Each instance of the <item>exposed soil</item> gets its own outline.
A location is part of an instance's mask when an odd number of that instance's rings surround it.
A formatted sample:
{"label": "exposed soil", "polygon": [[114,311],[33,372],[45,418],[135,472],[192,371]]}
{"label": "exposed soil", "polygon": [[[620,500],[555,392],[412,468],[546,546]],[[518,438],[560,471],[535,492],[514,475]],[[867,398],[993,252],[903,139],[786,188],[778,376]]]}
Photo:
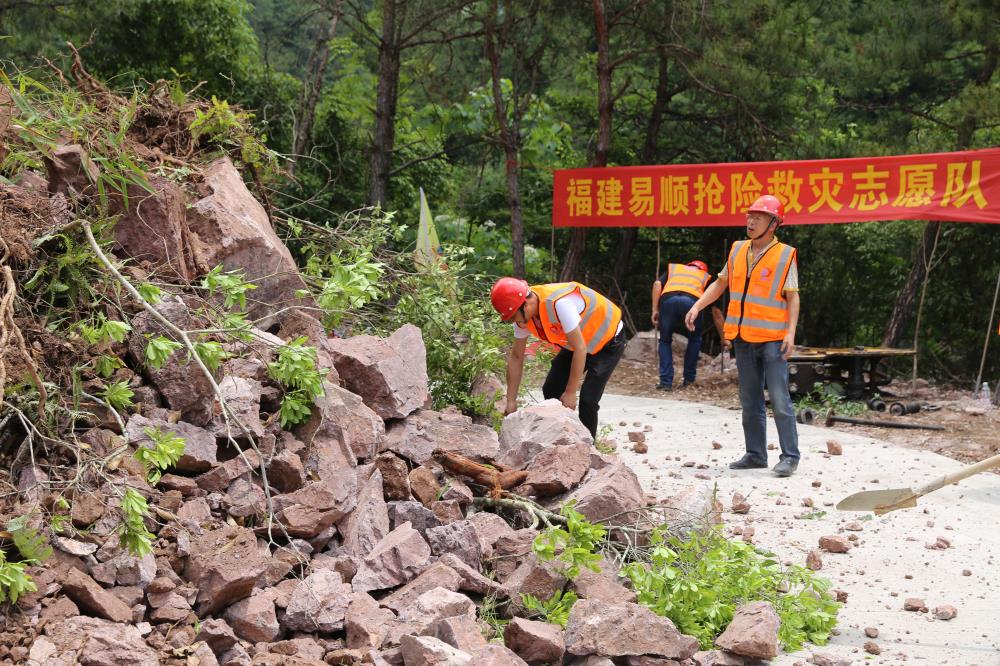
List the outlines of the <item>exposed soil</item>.
{"label": "exposed soil", "polygon": [[[884,388],[894,395],[896,400],[922,402],[939,408],[934,411],[925,411],[900,417],[868,411],[859,418],[945,426],[945,431],[906,430],[883,427],[836,424],[831,430],[851,432],[909,447],[932,451],[963,462],[977,462],[1000,452],[1000,407],[980,413],[981,405],[971,397],[969,392],[936,385],[919,379],[916,391],[911,391],[910,382],[896,381]],[[605,390],[610,393],[705,403],[732,409],[739,409],[738,386],[734,359],[726,359],[725,371],[721,371],[719,357],[702,356],[695,385],[666,391],[657,390],[658,377],[657,362],[654,354],[647,359],[622,359]],[[675,348],[675,377],[682,367],[684,359]]]}

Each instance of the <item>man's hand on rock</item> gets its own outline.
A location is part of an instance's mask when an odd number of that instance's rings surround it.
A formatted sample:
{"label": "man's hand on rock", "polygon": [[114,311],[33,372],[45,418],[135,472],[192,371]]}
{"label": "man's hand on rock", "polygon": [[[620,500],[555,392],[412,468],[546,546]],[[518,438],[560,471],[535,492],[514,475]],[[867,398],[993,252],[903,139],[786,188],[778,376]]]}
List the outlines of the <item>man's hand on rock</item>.
{"label": "man's hand on rock", "polygon": [[560,398],[560,400],[565,407],[571,410],[575,410],[577,402],[575,391],[574,393],[565,392]]}

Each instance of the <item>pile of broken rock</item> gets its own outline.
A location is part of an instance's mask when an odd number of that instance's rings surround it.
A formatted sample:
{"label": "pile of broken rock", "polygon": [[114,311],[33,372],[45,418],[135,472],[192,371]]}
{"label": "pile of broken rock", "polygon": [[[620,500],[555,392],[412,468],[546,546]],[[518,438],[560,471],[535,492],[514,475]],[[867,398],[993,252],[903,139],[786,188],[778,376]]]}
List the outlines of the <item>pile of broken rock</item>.
{"label": "pile of broken rock", "polygon": [[[257,445],[237,448],[208,378],[176,354],[158,370],[142,366],[146,336],[163,330],[147,312],[134,317],[128,349],[136,408],[123,423],[110,416],[78,439],[106,465],[78,480],[71,495],[72,536],[50,535],[55,553],[46,563],[29,569],[39,589],[19,600],[6,633],[0,643],[0,662],[33,664],[141,665],[348,664],[587,664],[741,664],[735,653],[697,652],[698,642],[636,602],[609,561],[598,574],[586,570],[573,581],[531,552],[536,528],[516,528],[476,500],[485,490],[445,473],[434,453],[443,452],[525,473],[515,491],[554,509],[569,499],[588,520],[598,521],[649,505],[635,474],[615,456],[599,454],[577,416],[554,400],[522,409],[506,418],[499,434],[454,410],[430,410],[424,343],[418,328],[406,325],[388,337],[327,338],[314,320],[281,319],[278,303],[293,300],[302,284],[290,255],[226,157],[206,166],[197,202],[165,180],[155,180],[151,198],[135,197],[116,228],[116,252],[153,266],[168,266],[184,281],[218,264],[242,269],[259,284],[253,315],[278,333],[255,332],[255,341],[220,368],[216,378],[222,397]],[[327,380],[308,421],[286,431],[275,416],[281,391],[265,372],[276,346],[305,333],[316,347]],[[125,486],[141,491],[158,520],[146,522],[155,537],[152,554],[134,558],[119,545],[117,500]],[[746,656],[773,657],[778,620],[764,609],[741,611],[719,644]],[[151,426],[184,438],[184,456],[152,486],[131,454],[147,443]],[[565,628],[525,618],[522,593],[545,599],[565,589],[579,595]],[[77,147],[66,147],[50,163],[47,190],[57,196],[63,182],[84,190],[94,179]],[[52,503],[50,469],[40,462],[20,471],[17,516]],[[173,295],[155,308],[180,328],[189,328],[193,316],[184,298]],[[483,607],[495,608],[509,620],[501,636],[492,635]],[[687,503],[708,495],[684,488],[678,493]],[[714,510],[701,500],[702,514]]]}

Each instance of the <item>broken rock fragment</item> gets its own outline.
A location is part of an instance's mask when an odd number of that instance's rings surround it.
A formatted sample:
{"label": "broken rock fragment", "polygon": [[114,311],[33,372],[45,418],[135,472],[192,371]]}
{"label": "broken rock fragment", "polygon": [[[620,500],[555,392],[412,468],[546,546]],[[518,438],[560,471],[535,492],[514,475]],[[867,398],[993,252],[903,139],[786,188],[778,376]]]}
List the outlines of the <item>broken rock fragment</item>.
{"label": "broken rock fragment", "polygon": [[852,545],[850,541],[846,538],[838,535],[821,536],[819,540],[819,545],[822,550],[832,553],[846,553],[851,549]]}
{"label": "broken rock fragment", "polygon": [[506,627],[504,631],[504,644],[526,661],[532,663],[542,662],[551,663],[561,663],[565,652],[565,644],[562,631],[558,625],[519,618],[514,618]]}
{"label": "broken rock fragment", "polygon": [[340,575],[335,570],[323,569],[308,575],[293,591],[286,610],[284,625],[290,630],[296,631],[329,633],[342,630],[344,626],[345,615],[352,598],[353,592],[351,585],[343,583]]}
{"label": "broken rock fragment", "polygon": [[191,536],[191,552],[183,576],[185,580],[194,584],[198,588],[197,605],[198,614],[203,617],[228,606],[248,596],[267,565],[267,559],[259,549],[253,532],[246,528],[224,525],[218,529],[206,532],[200,536]]}
{"label": "broken rock fragment", "polygon": [[566,651],[573,655],[597,655],[611,657],[634,655],[651,655],[680,661],[690,658],[698,649],[698,641],[694,637],[681,634],[669,619],[660,617],[644,606],[632,603],[610,604],[597,600],[579,600],[572,606],[565,633]]}
{"label": "broken rock fragment", "polygon": [[428,396],[428,380],[426,366],[426,351],[420,329],[407,323],[385,340],[368,334],[346,338],[328,339],[325,343],[325,348],[330,354],[338,373],[343,379],[347,389],[361,396],[366,404],[383,419],[397,419],[404,418],[424,405]]}
{"label": "broken rock fragment", "polygon": [[419,533],[408,523],[403,523],[383,538],[376,546],[362,561],[352,582],[355,591],[369,592],[398,586],[414,578],[427,564],[431,555],[430,547]]}
{"label": "broken rock fragment", "polygon": [[774,608],[767,602],[751,602],[738,608],[726,629],[715,641],[718,646],[726,650],[743,656],[760,659],[773,659],[778,653],[778,632],[780,621]]}

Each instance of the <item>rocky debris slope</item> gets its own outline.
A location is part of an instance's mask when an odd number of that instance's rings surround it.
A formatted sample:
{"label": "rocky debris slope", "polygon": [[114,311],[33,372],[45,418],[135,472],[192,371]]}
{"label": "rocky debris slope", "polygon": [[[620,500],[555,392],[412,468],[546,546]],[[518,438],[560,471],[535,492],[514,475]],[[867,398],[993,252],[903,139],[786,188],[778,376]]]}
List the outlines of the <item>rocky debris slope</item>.
{"label": "rocky debris slope", "polygon": [[[495,507],[480,486],[446,471],[437,460],[444,453],[496,469],[521,472],[516,493],[555,509],[569,499],[592,522],[651,504],[634,473],[615,456],[598,453],[576,414],[552,400],[507,416],[499,434],[452,409],[430,410],[424,342],[418,329],[406,325],[388,337],[328,338],[317,321],[287,308],[309,303],[291,257],[228,157],[204,167],[198,198],[165,179],[153,178],[150,189],[120,202],[122,217],[115,231],[116,253],[137,262],[131,272],[168,271],[184,282],[217,266],[241,270],[258,285],[249,308],[261,327],[251,330],[251,341],[227,345],[232,355],[209,377],[179,352],[154,369],[143,354],[150,337],[168,330],[151,312],[139,311],[119,350],[130,366],[120,370],[135,398],[120,416],[93,406],[97,426],[76,433],[76,440],[103,463],[76,479],[67,495],[72,529],[54,530],[35,521],[54,547],[45,564],[28,567],[38,589],[20,598],[9,616],[19,627],[0,642],[3,663],[116,665],[383,664],[707,664],[737,656],[697,652],[697,641],[639,604],[609,563],[572,581],[531,552],[539,521],[527,510]],[[278,348],[304,332],[317,349],[316,361],[326,377],[307,421],[282,429],[278,411],[283,388],[264,371]],[[39,458],[18,473],[16,502],[5,506],[6,516],[32,516],[58,505],[51,480],[68,469]],[[88,191],[98,168],[78,145],[56,148],[43,188],[55,198]],[[151,553],[136,557],[122,546],[122,498],[127,487],[150,506]],[[184,453],[160,478],[151,480],[134,453],[153,447],[151,432],[183,438]],[[579,597],[564,628],[530,619],[521,595],[545,598],[570,589]],[[159,315],[182,330],[195,327],[198,314],[181,289],[154,306]],[[735,636],[726,644],[736,651],[748,644],[756,657],[775,641]],[[497,612],[511,620],[501,634],[491,620]],[[23,186],[2,186],[15,198]]]}

